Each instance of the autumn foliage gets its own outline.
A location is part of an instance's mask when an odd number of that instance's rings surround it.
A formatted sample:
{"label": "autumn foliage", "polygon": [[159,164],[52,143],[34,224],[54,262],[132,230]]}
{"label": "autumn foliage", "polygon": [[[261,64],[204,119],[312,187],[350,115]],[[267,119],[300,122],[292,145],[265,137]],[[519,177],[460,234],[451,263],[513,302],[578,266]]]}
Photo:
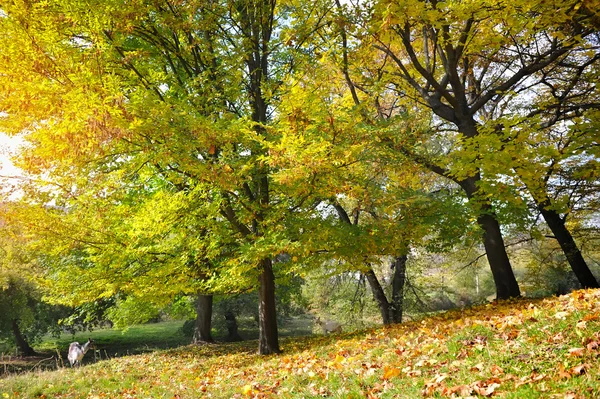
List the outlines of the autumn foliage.
{"label": "autumn foliage", "polygon": [[0,385],[0,393],[6,398],[40,397],[49,398],[123,398],[166,397],[170,398],[225,397],[250,398],[334,397],[345,398],[415,397],[580,398],[594,397],[598,391],[600,344],[600,290],[583,290],[564,296],[541,300],[518,300],[487,304],[470,309],[458,310],[395,326],[334,336],[289,339],[283,341],[284,355],[264,357],[255,354],[255,343],[245,343],[193,346],[100,362],[77,370],[64,369],[56,372],[3,379]]}

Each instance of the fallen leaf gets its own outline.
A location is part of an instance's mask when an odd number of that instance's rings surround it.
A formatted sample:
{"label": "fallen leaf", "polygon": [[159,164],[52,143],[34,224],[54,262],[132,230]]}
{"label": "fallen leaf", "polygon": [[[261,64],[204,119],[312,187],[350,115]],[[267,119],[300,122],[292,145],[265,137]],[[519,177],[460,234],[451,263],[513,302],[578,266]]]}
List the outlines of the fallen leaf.
{"label": "fallen leaf", "polygon": [[584,316],[583,321],[595,321],[599,319],[600,319],[600,317],[599,313],[594,313],[592,314],[588,314]]}
{"label": "fallen leaf", "polygon": [[541,374],[533,373],[531,377],[531,381],[535,382],[543,379],[547,376],[545,374]]}
{"label": "fallen leaf", "polygon": [[442,393],[445,397],[446,396],[452,397],[453,395],[457,394],[461,397],[466,397],[470,396],[473,391],[473,387],[472,387],[468,385],[458,385],[460,386],[456,386],[444,389]]}
{"label": "fallen leaf", "polygon": [[500,384],[496,383],[492,383],[492,384],[485,386],[480,386],[476,384],[473,388],[473,389],[477,394],[488,397],[493,395],[494,392],[496,388],[500,387]]}
{"label": "fallen leaf", "polygon": [[244,395],[249,396],[252,394],[252,386],[250,384],[243,386],[242,392]]}
{"label": "fallen leaf", "polygon": [[568,314],[568,312],[562,311],[555,313],[554,317],[558,319],[565,319]]}
{"label": "fallen leaf", "polygon": [[586,346],[586,348],[590,351],[598,350],[600,347],[600,342],[598,341],[590,341]]}
{"label": "fallen leaf", "polygon": [[580,357],[584,355],[584,348],[572,348],[568,350],[569,354],[569,356],[578,357]]}
{"label": "fallen leaf", "polygon": [[401,370],[395,367],[384,367],[384,371],[383,378],[384,380],[388,380],[392,378],[400,375],[401,371]]}
{"label": "fallen leaf", "polygon": [[572,368],[571,369],[571,373],[575,375],[581,375],[585,374],[587,369],[589,366],[588,364],[584,363],[585,364],[581,364]]}
{"label": "fallen leaf", "polygon": [[480,372],[482,371],[484,367],[483,363],[480,363],[470,368],[470,371],[476,371]]}

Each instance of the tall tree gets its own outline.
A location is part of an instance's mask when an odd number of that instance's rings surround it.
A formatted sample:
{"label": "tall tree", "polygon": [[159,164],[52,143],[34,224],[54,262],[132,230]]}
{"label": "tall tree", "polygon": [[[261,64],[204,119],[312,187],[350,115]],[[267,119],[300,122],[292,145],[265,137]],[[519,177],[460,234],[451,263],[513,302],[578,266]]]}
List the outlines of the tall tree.
{"label": "tall tree", "polygon": [[[403,106],[399,109],[413,118],[422,118],[429,123],[421,135],[388,137],[391,145],[432,171],[453,181],[464,190],[477,214],[477,221],[483,232],[483,241],[494,278],[498,298],[518,296],[520,291],[509,260],[498,220],[494,194],[491,183],[497,173],[488,155],[502,149],[491,144],[517,136],[519,131],[501,123],[508,112],[518,112],[517,107],[526,96],[536,96],[530,85],[537,75],[550,73],[578,48],[586,47],[586,40],[594,31],[585,21],[592,19],[589,8],[577,6],[575,2],[566,3],[557,9],[543,2],[483,2],[468,4],[431,1],[417,1],[406,3],[379,1],[372,8],[354,9],[362,13],[364,25],[353,30],[367,54],[378,62],[367,70],[359,65],[352,66],[349,76],[354,86],[367,92],[379,106],[380,114],[390,114],[381,98],[395,97],[394,103]],[[434,114],[432,118],[424,117],[416,109],[428,109]],[[365,76],[378,84],[371,86]],[[380,53],[378,57],[372,52],[374,48]]]}
{"label": "tall tree", "polygon": [[[402,322],[402,293],[408,246],[411,241],[421,242],[427,235],[429,239],[438,238],[444,226],[461,224],[463,213],[458,212],[439,185],[439,179],[375,140],[377,130],[367,117],[357,116],[356,108],[363,105],[348,89],[343,69],[327,57],[318,64],[303,68],[294,75],[290,91],[284,95],[279,109],[282,116],[277,122],[282,134],[281,139],[271,145],[269,160],[277,170],[273,180],[285,182],[288,193],[298,198],[308,198],[303,209],[304,215],[296,220],[298,235],[306,237],[302,239],[304,251],[296,251],[301,262],[306,265],[320,262],[330,273],[352,271],[364,274],[377,304],[384,324]],[[395,259],[390,299],[385,295],[388,289],[374,270],[372,266],[390,258]],[[328,46],[314,39],[310,46]],[[446,235],[442,240],[456,239],[459,235]]]}
{"label": "tall tree", "polygon": [[[38,178],[27,188],[38,203],[52,202],[73,224],[70,229],[56,216],[53,220],[77,233],[75,241],[90,258],[89,273],[100,273],[110,289],[89,291],[104,296],[133,289],[126,279],[135,278],[147,291],[144,296],[156,290],[148,282],[160,276],[172,289],[199,290],[203,295],[227,287],[248,287],[247,279],[253,278],[260,294],[260,354],[279,352],[274,295],[273,257],[290,249],[290,240],[282,239],[281,218],[291,205],[272,188],[271,169],[267,166],[268,142],[276,138],[270,125],[283,75],[292,70],[293,46],[284,46],[280,34],[294,17],[295,3],[277,5],[275,1],[233,0],[202,2],[88,2],[73,0],[6,5],[1,23],[7,35],[3,36],[7,50],[3,55],[2,83],[7,89],[0,103],[8,117],[2,120],[3,128],[15,134],[22,132],[32,145],[22,154],[21,167]],[[171,220],[174,234],[164,234],[169,247],[148,242],[135,220],[143,216],[162,224],[159,204],[167,208],[170,202],[178,206],[187,200],[190,213]],[[309,24],[320,21],[314,13],[298,13]],[[109,281],[110,269],[120,270]],[[88,222],[73,229],[76,220]],[[47,187],[39,189],[44,179]]]}

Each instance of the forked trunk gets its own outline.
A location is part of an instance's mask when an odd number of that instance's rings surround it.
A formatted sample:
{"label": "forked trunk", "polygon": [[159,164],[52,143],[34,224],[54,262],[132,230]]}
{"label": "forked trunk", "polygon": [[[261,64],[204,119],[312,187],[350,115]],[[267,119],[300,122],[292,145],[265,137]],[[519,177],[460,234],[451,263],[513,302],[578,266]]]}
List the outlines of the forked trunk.
{"label": "forked trunk", "polygon": [[545,220],[564,253],[575,275],[583,288],[600,288],[599,283],[589,268],[580,251],[569,230],[567,229],[563,220],[557,212],[548,208],[550,204],[548,200],[546,204],[538,203],[537,205]]}
{"label": "forked trunk", "polygon": [[393,324],[402,322],[403,312],[403,302],[404,288],[406,277],[406,267],[407,255],[403,255],[394,259],[391,267],[394,271],[392,279],[392,290],[391,301],[388,300],[382,287],[379,281],[370,265],[368,271],[364,273],[372,292],[374,298],[379,308],[383,323],[385,325]]}
{"label": "forked trunk", "polygon": [[196,318],[193,337],[193,343],[202,343],[200,342],[209,343],[214,341],[211,334],[212,320],[212,315],[213,295],[208,295],[198,294],[196,300]]}
{"label": "forked trunk", "polygon": [[24,336],[22,334],[19,327],[17,319],[12,319],[12,328],[15,339],[16,344],[20,351],[23,356],[35,356],[38,354],[34,350],[28,343]]}
{"label": "forked trunk", "polygon": [[265,259],[261,261],[261,271],[259,285],[259,354],[265,355],[266,354],[281,353],[278,342],[278,333],[275,300],[275,280],[272,268],[272,263],[271,259]]}

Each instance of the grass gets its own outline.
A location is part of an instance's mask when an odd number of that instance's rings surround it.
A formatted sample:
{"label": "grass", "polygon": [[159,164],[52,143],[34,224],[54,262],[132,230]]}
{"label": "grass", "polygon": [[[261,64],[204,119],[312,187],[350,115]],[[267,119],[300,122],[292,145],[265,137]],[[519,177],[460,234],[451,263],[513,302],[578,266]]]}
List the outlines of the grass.
{"label": "grass", "polygon": [[492,397],[499,398],[600,398],[600,290],[587,290],[560,297],[533,301],[524,299],[487,305],[461,311],[455,311],[395,326],[329,336],[287,337],[281,339],[283,355],[257,356],[257,341],[228,344],[185,346],[99,361],[77,369],[63,368],[50,372],[37,372],[0,379],[1,398],[224,398],[315,398],[319,397],[350,398]]}
{"label": "grass", "polygon": [[127,330],[105,329],[100,329],[87,332],[77,332],[74,336],[71,334],[64,334],[58,338],[48,337],[35,349],[44,352],[55,352],[57,349],[66,352],[71,342],[76,341],[83,343],[90,337],[95,341],[97,347],[106,352],[109,356],[114,357],[128,353],[139,353],[180,346],[185,344],[190,340],[180,331],[184,321],[167,321],[169,322],[153,323],[129,327]]}

